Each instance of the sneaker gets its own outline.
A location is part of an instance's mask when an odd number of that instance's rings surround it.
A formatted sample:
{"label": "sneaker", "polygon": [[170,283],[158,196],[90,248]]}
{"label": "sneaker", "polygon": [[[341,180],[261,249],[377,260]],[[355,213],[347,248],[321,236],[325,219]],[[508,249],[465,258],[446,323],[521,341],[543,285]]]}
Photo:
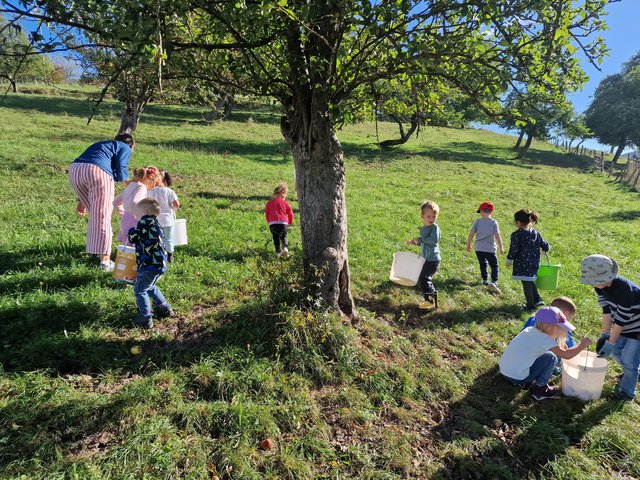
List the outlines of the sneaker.
{"label": "sneaker", "polygon": [[532,305],[528,305],[524,304],[526,305],[522,305],[523,310],[529,312],[536,310],[536,306],[535,305],[531,306]]}
{"label": "sneaker", "polygon": [[489,285],[489,281],[487,280],[483,280],[482,283],[483,286],[487,286]]}
{"label": "sneaker", "polygon": [[529,387],[529,393],[534,399],[539,401],[542,400],[556,397],[560,395],[560,391],[558,387],[548,385],[538,385],[534,383]]}
{"label": "sneaker", "polygon": [[281,252],[281,255],[279,255],[283,258],[288,258],[290,254],[289,253],[288,248],[284,248]]}
{"label": "sneaker", "polygon": [[115,266],[115,262],[110,260],[106,262],[101,262],[99,266],[100,269],[106,272],[111,272],[114,270]]}
{"label": "sneaker", "polygon": [[552,371],[552,377],[556,377],[562,374],[562,370],[563,370],[561,365],[555,365]]}
{"label": "sneaker", "polygon": [[488,285],[489,290],[493,292],[493,293],[500,294],[501,292],[496,283],[494,282],[490,283]]}
{"label": "sneaker", "polygon": [[167,261],[168,263],[172,263],[174,259],[174,254],[172,253],[167,253]]}
{"label": "sneaker", "polygon": [[175,313],[168,304],[162,304],[164,305],[159,305],[155,306],[155,313],[158,318],[175,317],[176,315]]}
{"label": "sneaker", "polygon": [[541,300],[537,302],[536,302],[534,306],[535,307],[541,307],[545,305],[545,302]]}
{"label": "sneaker", "polygon": [[613,395],[614,398],[620,401],[629,402],[634,400],[634,397],[632,397],[628,395],[624,392],[620,390],[616,390]]}
{"label": "sneaker", "polygon": [[145,317],[139,314],[132,319],[132,320],[134,324],[140,327],[145,329],[149,329],[153,327],[154,326],[153,317]]}

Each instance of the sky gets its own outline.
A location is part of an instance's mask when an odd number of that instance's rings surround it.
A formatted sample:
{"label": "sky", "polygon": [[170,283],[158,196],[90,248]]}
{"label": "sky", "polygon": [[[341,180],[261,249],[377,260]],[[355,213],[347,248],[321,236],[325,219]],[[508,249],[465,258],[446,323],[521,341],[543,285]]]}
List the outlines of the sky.
{"label": "sky", "polygon": [[[578,113],[583,113],[592,101],[592,97],[601,80],[605,77],[619,72],[623,64],[634,54],[640,50],[640,37],[637,32],[640,27],[640,0],[621,0],[621,1],[607,5],[606,10],[608,14],[606,19],[609,29],[601,33],[609,50],[609,56],[605,57],[601,65],[599,65],[600,71],[592,65],[585,58],[581,57],[583,68],[590,78],[589,82],[582,89],[569,97]],[[587,140],[582,144],[588,148],[608,151],[610,147],[601,145],[595,140]],[[513,132],[506,132],[496,126],[487,126],[489,130],[513,134]]]}

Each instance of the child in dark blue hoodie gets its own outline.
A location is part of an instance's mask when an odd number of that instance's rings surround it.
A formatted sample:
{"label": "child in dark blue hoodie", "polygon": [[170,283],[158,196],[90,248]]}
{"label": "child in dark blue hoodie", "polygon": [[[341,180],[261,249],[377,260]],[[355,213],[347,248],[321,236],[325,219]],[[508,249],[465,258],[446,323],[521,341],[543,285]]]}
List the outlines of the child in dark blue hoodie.
{"label": "child in dark blue hoodie", "polygon": [[141,217],[136,227],[129,230],[128,239],[131,244],[135,245],[136,253],[137,277],[133,288],[138,312],[132,321],[138,326],[148,329],[153,327],[153,313],[150,301],[152,299],[157,317],[171,317],[175,315],[173,311],[157,285],[158,281],[166,271],[167,265],[167,257],[164,246],[163,232],[157,218],[160,212],[160,207],[157,201],[151,198],[145,198],[136,205]]}

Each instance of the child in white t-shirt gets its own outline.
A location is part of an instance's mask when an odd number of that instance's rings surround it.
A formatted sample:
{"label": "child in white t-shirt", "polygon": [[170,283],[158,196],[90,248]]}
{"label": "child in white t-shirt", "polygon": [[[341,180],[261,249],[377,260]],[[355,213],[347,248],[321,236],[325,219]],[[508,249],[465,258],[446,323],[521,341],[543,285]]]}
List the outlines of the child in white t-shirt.
{"label": "child in white t-shirt", "polygon": [[558,307],[543,307],[535,313],[535,325],[524,329],[510,342],[499,361],[500,373],[509,381],[514,384],[529,388],[529,392],[534,399],[541,400],[558,396],[560,392],[558,388],[548,385],[558,358],[565,359],[573,358],[592,343],[591,339],[585,338],[572,348],[564,348],[564,342],[568,333],[576,329],[568,320]]}
{"label": "child in white t-shirt", "polygon": [[175,212],[181,205],[175,192],[170,187],[174,184],[168,171],[162,171],[160,180],[156,183],[156,187],[148,193],[148,196],[157,200],[160,206],[160,214],[157,218],[164,234],[164,244],[167,255],[167,261],[172,262],[174,258],[174,234]]}

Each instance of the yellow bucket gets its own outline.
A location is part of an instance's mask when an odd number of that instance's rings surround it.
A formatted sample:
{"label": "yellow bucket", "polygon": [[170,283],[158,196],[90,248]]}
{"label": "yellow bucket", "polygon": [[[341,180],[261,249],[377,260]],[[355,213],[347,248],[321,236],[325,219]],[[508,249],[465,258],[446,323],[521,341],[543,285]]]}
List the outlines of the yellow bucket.
{"label": "yellow bucket", "polygon": [[116,282],[121,283],[125,283],[132,284],[136,282],[137,272],[135,248],[130,246],[119,245],[117,248],[117,252],[115,260],[115,267],[113,271],[113,277]]}

